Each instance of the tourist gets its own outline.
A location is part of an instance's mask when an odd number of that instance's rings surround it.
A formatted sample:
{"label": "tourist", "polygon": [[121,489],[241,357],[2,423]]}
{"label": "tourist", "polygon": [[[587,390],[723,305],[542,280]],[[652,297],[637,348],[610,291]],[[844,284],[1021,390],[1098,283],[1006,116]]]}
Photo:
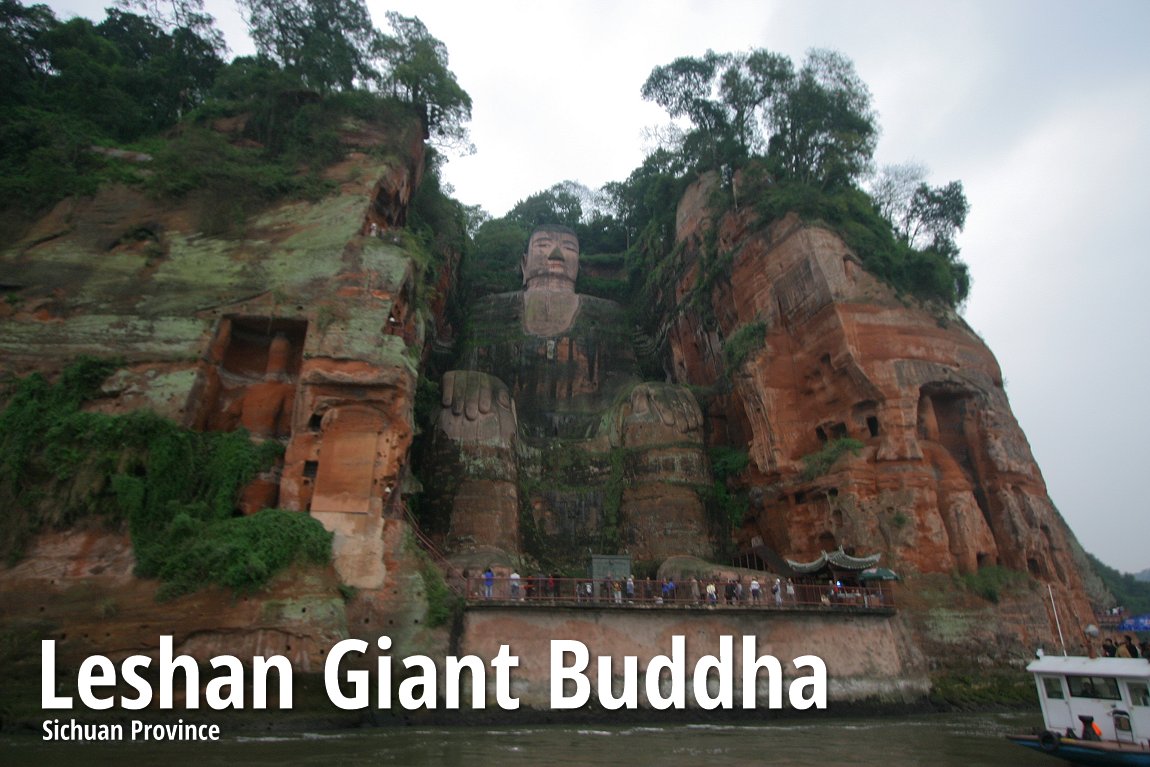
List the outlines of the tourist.
{"label": "tourist", "polygon": [[757,605],[759,604],[761,597],[761,586],[756,577],[752,577],[750,585],[750,593],[752,604]]}
{"label": "tourist", "polygon": [[633,575],[629,574],[626,580],[625,587],[626,599],[629,604],[633,602],[635,591],[635,587]]}
{"label": "tourist", "polygon": [[493,597],[494,581],[494,574],[490,564],[485,570],[483,574],[484,588],[484,598],[489,600]]}
{"label": "tourist", "polygon": [[793,606],[796,602],[796,596],[795,587],[791,579],[789,577],[786,582],[786,594],[788,603]]}
{"label": "tourist", "polygon": [[1139,650],[1133,639],[1130,635],[1125,635],[1123,643],[1117,648],[1116,657],[1122,657],[1137,658],[1141,657]]}
{"label": "tourist", "polygon": [[782,592],[781,579],[777,578],[771,588],[776,607],[782,607]]}
{"label": "tourist", "polygon": [[510,591],[511,600],[520,601],[520,576],[516,570],[513,570],[509,577]]}

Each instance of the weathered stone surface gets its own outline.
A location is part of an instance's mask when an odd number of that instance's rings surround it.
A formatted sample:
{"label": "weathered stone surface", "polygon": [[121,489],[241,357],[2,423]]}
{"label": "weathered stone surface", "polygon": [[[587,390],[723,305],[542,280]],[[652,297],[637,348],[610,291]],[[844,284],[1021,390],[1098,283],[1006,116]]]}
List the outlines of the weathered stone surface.
{"label": "weathered stone surface", "polygon": [[[720,252],[731,255],[730,274],[715,283],[711,298],[721,337],[728,340],[743,326],[761,322],[763,342],[737,370],[726,370],[713,330],[704,330],[690,312],[677,315],[669,336],[678,380],[709,387],[730,376],[734,392],[711,402],[710,424],[726,431],[713,439],[744,435],[753,464],[753,509],[744,532],[744,546],[757,537],[781,554],[802,561],[842,545],[862,553],[883,552],[889,565],[911,572],[973,572],[982,566],[999,564],[1028,573],[1060,590],[1067,609],[1085,624],[1092,618],[1071,534],[1051,502],[1026,440],[1010,410],[997,361],[983,343],[955,313],[904,298],[866,272],[850,249],[830,230],[801,223],[794,215],[757,229],[746,209],[711,223],[702,210],[712,179],[690,190],[679,208],[679,237],[686,247],[681,292],[687,291],[706,227],[718,226]],[[847,436],[865,445],[856,457],[848,451],[824,476],[805,479],[803,458],[819,451],[826,442]]]}
{"label": "weathered stone surface", "polygon": [[[456,369],[445,375],[430,460],[437,480],[431,503],[450,522],[445,544],[456,553],[475,546],[500,548],[512,555],[524,551],[540,558],[540,546],[562,551],[564,561],[574,552],[625,547],[638,559],[659,561],[674,554],[708,554],[715,549],[700,490],[709,485],[710,473],[703,449],[702,415],[692,394],[674,385],[641,383],[631,330],[624,309],[615,302],[574,293],[579,263],[579,241],[569,229],[541,227],[532,234],[522,264],[525,291],[485,297],[471,307]],[[518,504],[531,515],[535,532],[534,553],[521,539]],[[455,470],[463,479],[442,476]]]}
{"label": "weathered stone surface", "polygon": [[349,636],[343,602],[336,588],[338,581],[330,569],[299,570],[275,579],[258,597],[238,597],[226,589],[205,589],[160,605],[156,601],[157,582],[133,577],[135,561],[128,538],[99,531],[72,531],[41,536],[20,564],[0,571],[0,600],[5,604],[4,629],[16,635],[31,630],[56,641],[57,659],[62,666],[74,666],[91,654],[105,654],[117,661],[133,653],[156,651],[160,635],[172,635],[175,652],[190,655],[203,662],[222,654],[249,658],[255,655],[283,654],[300,670],[322,671],[324,655],[333,643]]}
{"label": "weathered stone surface", "polygon": [[[511,572],[529,534],[575,558],[608,545],[655,563],[680,554],[711,558],[717,538],[703,503],[712,487],[706,447],[746,445],[752,465],[739,479],[752,504],[734,543],[745,554],[758,543],[800,561],[837,547],[884,554],[883,563],[904,573],[907,617],[855,622],[807,614],[768,623],[744,615],[549,613],[471,612],[458,643],[488,658],[511,635],[525,666],[520,688],[531,705],[544,700],[546,639],[565,637],[587,640],[593,654],[651,656],[677,633],[699,638],[690,653],[713,652],[718,635],[755,635],[781,659],[814,652],[828,660],[834,699],[913,696],[925,691],[923,654],[980,653],[997,663],[1024,645],[1052,643],[1054,619],[1043,585],[1051,585],[1065,626],[1090,622],[1081,551],[1054,508],[1024,436],[1012,416],[994,356],[957,315],[905,299],[865,272],[855,254],[833,233],[790,216],[762,228],[746,209],[712,221],[704,206],[715,180],[705,176],[680,205],[674,284],[664,285],[667,313],[657,349],[669,349],[668,382],[643,382],[637,360],[655,357],[654,341],[641,350],[622,306],[574,292],[570,262],[538,252],[531,272],[555,295],[512,293],[487,297],[473,307],[454,371],[443,379],[440,420],[430,436],[421,517],[461,567]],[[431,319],[416,310],[416,265],[397,236],[423,164],[420,138],[405,132],[389,158],[357,151],[326,172],[340,193],[318,202],[281,204],[254,217],[241,238],[204,235],[188,209],[167,209],[126,188],[109,188],[93,199],[65,202],[0,259],[8,300],[0,303],[0,375],[58,371],[80,353],[126,358],[93,409],[114,413],[146,408],[196,429],[247,429],[285,446],[283,463],[250,485],[239,504],[246,513],[271,504],[312,514],[334,533],[334,568],[293,573],[244,601],[211,589],[157,608],[154,583],[134,578],[130,547],[121,535],[81,530],[43,536],[21,565],[0,570],[0,626],[59,636],[67,663],[98,651],[116,656],[154,647],[159,633],[174,634],[178,651],[206,656],[284,653],[302,669],[316,669],[332,643],[346,636],[394,638],[395,654],[447,655],[450,636],[427,626],[425,560],[416,552],[400,496],[416,487],[406,468],[414,435],[412,409],[430,330],[450,339],[445,308],[456,260],[437,274]],[[944,590],[952,572],[971,573],[995,563],[1032,575],[1035,592],[993,607],[981,600],[940,607],[915,588]],[[700,279],[705,233],[713,226],[726,267],[709,286],[707,319],[688,301]],[[841,436],[861,441],[820,476],[804,477],[804,459]],[[763,341],[733,370],[725,357],[733,335],[755,324]],[[365,129],[352,142],[365,148],[381,137]]]}
{"label": "weathered stone surface", "polygon": [[[177,650],[207,655],[283,653],[304,670],[318,664],[333,642],[358,632],[373,639],[388,612],[419,613],[423,592],[418,564],[409,554],[388,549],[404,546],[404,507],[400,500],[413,430],[412,413],[418,361],[423,355],[424,327],[413,306],[416,288],[412,257],[386,229],[401,227],[424,164],[420,126],[397,123],[390,132],[352,123],[348,141],[377,151],[353,153],[325,173],[338,192],[313,202],[285,202],[253,215],[236,235],[205,233],[198,225],[195,203],[161,204],[132,189],[110,186],[91,199],[66,201],[0,258],[8,300],[0,324],[0,374],[56,373],[81,354],[124,358],[129,363],[104,384],[104,395],[91,408],[114,414],[147,408],[193,429],[229,431],[244,426],[256,439],[277,440],[286,448],[281,466],[256,478],[237,503],[246,514],[271,505],[310,513],[334,533],[334,569],[317,574],[297,574],[233,605],[234,595],[208,590],[159,607],[154,602],[157,583],[133,578],[129,543],[122,537],[84,532],[44,538],[17,567],[0,570],[5,627],[31,624],[69,635],[69,657],[155,646],[159,633],[176,633]],[[348,629],[339,582],[360,589],[353,628]],[[391,146],[397,153],[380,160],[380,146]],[[91,613],[101,603],[106,615]]]}

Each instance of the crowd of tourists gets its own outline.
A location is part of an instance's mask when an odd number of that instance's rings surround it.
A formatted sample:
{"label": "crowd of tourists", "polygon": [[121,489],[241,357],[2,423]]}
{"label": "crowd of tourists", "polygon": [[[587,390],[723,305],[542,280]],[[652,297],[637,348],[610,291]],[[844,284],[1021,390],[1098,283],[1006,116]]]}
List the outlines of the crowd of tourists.
{"label": "crowd of tourists", "polygon": [[678,580],[670,576],[659,579],[609,575],[601,578],[568,578],[542,573],[524,576],[514,569],[509,575],[496,575],[492,567],[487,567],[480,576],[463,574],[465,593],[468,599],[522,602],[564,602],[630,605],[672,605],[718,607],[769,607],[839,605],[870,607],[883,605],[885,600],[881,588],[844,587],[841,581],[830,581],[825,585],[809,583],[794,583],[792,579],[763,574],[726,577],[691,577]]}

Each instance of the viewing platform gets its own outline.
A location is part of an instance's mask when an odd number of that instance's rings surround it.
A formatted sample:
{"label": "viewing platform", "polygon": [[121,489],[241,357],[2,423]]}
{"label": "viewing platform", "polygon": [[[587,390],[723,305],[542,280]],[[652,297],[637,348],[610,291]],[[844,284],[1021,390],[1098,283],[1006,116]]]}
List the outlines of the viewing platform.
{"label": "viewing platform", "polygon": [[[664,590],[664,582],[651,579],[633,579],[633,589],[628,590],[627,581],[596,581],[586,578],[554,578],[547,576],[485,578],[481,575],[452,578],[448,584],[464,598],[468,608],[572,608],[595,609],[775,611],[799,610],[828,612],[893,614],[896,609],[895,591],[890,583],[878,582],[866,585],[836,587],[806,583],[787,584],[782,581],[778,600],[771,590],[774,580],[761,582],[757,599],[745,581],[741,593],[729,594],[726,581],[699,579],[696,593],[691,581],[675,583],[673,589]],[[713,599],[708,596],[707,585],[715,586]]]}

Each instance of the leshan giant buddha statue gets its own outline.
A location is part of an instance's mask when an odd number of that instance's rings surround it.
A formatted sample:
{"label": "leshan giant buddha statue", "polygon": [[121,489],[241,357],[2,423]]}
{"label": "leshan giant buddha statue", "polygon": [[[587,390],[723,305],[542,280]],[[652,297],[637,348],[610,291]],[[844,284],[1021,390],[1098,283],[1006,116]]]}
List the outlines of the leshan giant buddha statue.
{"label": "leshan giant buddha statue", "polygon": [[447,546],[453,553],[486,556],[515,555],[523,550],[520,521],[525,518],[534,529],[534,539],[559,547],[627,550],[635,560],[661,560],[676,553],[707,557],[714,548],[700,493],[711,481],[703,447],[703,417],[693,396],[685,387],[641,381],[632,345],[632,333],[623,308],[614,302],[574,292],[580,253],[576,233],[562,226],[546,226],[533,231],[522,259],[523,291],[487,296],[472,308],[456,365],[460,367],[443,376],[441,408],[434,428],[433,451],[437,461],[433,493],[450,516]]}

